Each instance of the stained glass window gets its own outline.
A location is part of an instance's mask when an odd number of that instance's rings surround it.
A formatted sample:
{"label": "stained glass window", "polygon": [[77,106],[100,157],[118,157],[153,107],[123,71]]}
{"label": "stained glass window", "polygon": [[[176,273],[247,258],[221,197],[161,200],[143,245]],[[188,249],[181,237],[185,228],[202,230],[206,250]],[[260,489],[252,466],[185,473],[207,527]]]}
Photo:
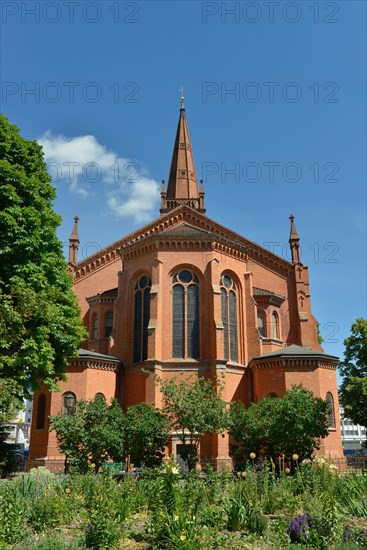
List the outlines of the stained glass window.
{"label": "stained glass window", "polygon": [[93,316],[92,321],[92,339],[94,340],[98,338],[98,315],[96,312]]}
{"label": "stained glass window", "polygon": [[113,327],[113,313],[114,312],[110,311],[106,313],[105,320],[105,337],[109,337],[111,335]]}
{"label": "stained glass window", "polygon": [[232,278],[228,275],[223,275],[220,280],[221,292],[221,306],[223,330],[224,352],[224,359],[237,362],[238,360],[237,323],[237,299],[236,290]]}
{"label": "stained glass window", "polygon": [[147,276],[143,275],[137,282],[135,286],[134,303],[134,335],[133,358],[133,362],[138,363],[147,359],[148,353],[148,328],[150,317],[150,293],[151,281]]}
{"label": "stained glass window", "polygon": [[197,275],[187,270],[184,270],[175,274],[173,278],[173,312],[172,319],[173,323],[172,333],[173,345],[172,354],[174,358],[189,358],[198,359],[200,355],[200,330],[199,321],[200,317],[199,306],[199,280]]}

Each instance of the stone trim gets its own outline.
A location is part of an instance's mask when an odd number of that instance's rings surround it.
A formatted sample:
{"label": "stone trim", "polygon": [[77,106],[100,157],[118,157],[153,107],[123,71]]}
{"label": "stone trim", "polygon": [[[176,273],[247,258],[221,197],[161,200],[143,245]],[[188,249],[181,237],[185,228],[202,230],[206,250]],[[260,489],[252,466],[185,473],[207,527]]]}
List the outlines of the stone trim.
{"label": "stone trim", "polygon": [[336,370],[338,363],[331,360],[320,359],[316,358],[311,358],[292,357],[288,358],[281,358],[251,361],[249,362],[249,366],[255,370],[260,370],[269,368],[286,367],[305,367],[324,368],[334,370]]}
{"label": "stone trim", "polygon": [[96,295],[85,299],[88,302],[89,306],[93,306],[103,304],[110,304],[114,305],[117,299],[117,297],[108,297],[100,296]]}
{"label": "stone trim", "polygon": [[111,371],[117,373],[121,365],[118,360],[97,359],[81,358],[69,358],[69,366],[80,366],[86,368],[96,369],[100,370]]}

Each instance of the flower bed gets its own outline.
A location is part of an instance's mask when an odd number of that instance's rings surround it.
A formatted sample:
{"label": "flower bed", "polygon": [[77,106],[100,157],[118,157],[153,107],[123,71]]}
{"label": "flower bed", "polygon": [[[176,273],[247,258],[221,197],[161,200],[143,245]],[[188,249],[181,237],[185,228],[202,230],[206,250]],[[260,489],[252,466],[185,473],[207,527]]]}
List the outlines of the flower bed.
{"label": "flower bed", "polygon": [[301,464],[292,475],[281,472],[277,477],[268,465],[260,471],[253,467],[247,468],[245,475],[235,476],[229,472],[215,473],[208,467],[182,476],[176,464],[170,461],[160,469],[147,471],[138,479],[115,480],[112,475],[58,476],[50,473],[44,468],[39,468],[21,477],[0,483],[0,549],[38,550],[117,549],[217,549],[226,548],[237,549],[294,548],[337,549],[350,550],[367,547],[367,477],[350,474],[340,474],[327,463]]}

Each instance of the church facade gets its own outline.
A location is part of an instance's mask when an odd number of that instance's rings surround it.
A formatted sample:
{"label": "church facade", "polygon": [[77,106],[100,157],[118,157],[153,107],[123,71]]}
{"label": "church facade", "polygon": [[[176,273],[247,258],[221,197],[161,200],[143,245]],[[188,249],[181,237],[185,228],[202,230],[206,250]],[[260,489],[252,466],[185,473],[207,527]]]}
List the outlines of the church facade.
{"label": "church facade", "polygon": [[[70,358],[66,382],[60,382],[60,393],[50,393],[44,388],[35,394],[34,411],[31,433],[30,458],[45,462],[60,458],[54,432],[48,432],[48,415],[70,411],[78,399],[92,399],[100,393],[108,400],[116,396],[124,408],[139,402],[161,404],[161,396],[152,376],[142,373],[143,368],[168,380],[184,370],[184,376],[224,377],[223,399],[241,401],[247,406],[269,395],[280,396],[294,385],[300,383],[330,403],[329,434],[323,442],[319,453],[334,457],[342,457],[336,373],[338,358],[324,353],[318,341],[317,323],[311,311],[308,269],[300,260],[300,241],[292,215],[290,219],[290,262],[210,219],[205,212],[203,181],[198,185],[185,111],[181,106],[168,183],[162,182],[160,216],[152,222],[78,263],[77,257],[79,244],[77,217],[69,242],[69,269],[89,337],[77,357]],[[218,466],[228,459],[228,437],[210,436],[201,441],[201,460],[209,460]],[[173,433],[167,453],[179,454],[179,441]]]}

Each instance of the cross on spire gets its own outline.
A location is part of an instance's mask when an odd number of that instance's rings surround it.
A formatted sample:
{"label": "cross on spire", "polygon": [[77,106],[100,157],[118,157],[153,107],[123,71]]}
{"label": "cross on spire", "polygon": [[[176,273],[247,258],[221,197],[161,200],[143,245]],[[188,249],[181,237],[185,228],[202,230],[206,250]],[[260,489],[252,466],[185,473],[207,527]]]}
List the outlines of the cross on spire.
{"label": "cross on spire", "polygon": [[181,94],[180,100],[181,102],[181,109],[184,109],[184,92],[185,90],[183,86],[181,84],[181,88],[180,86],[179,90]]}

